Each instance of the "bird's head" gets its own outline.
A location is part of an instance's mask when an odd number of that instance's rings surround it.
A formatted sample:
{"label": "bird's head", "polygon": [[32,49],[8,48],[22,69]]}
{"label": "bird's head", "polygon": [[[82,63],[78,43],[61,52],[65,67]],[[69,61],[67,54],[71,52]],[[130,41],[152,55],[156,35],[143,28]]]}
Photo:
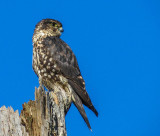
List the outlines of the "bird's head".
{"label": "bird's head", "polygon": [[62,25],[59,21],[52,19],[44,19],[42,20],[38,23],[37,24],[34,31],[33,40],[34,42],[34,37],[36,41],[37,39],[37,38],[41,37],[45,36],[43,37],[50,36],[59,36],[57,37],[61,36],[61,34],[63,31]]}

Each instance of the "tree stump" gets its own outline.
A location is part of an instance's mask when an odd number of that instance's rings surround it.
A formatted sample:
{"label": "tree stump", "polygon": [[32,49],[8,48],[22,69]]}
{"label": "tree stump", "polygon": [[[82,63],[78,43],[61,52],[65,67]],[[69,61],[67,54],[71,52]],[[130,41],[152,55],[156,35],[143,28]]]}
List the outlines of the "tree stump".
{"label": "tree stump", "polygon": [[46,92],[43,88],[39,87],[40,88],[35,88],[35,101],[30,100],[28,103],[24,103],[23,105],[23,109],[21,112],[20,116],[18,115],[18,111],[14,112],[12,108],[8,108],[8,109],[4,107],[0,108],[0,136],[67,136],[66,128],[65,123],[65,116],[72,102],[69,92],[64,91],[63,87],[59,86],[54,89],[54,92]]}

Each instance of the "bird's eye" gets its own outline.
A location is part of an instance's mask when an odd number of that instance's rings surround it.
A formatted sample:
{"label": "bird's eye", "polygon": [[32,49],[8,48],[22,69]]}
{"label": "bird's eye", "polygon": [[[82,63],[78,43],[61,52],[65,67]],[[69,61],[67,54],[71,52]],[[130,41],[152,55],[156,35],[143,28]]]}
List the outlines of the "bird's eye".
{"label": "bird's eye", "polygon": [[56,24],[53,26],[57,27],[59,25]]}
{"label": "bird's eye", "polygon": [[57,26],[57,24],[53,22],[50,24],[53,26]]}

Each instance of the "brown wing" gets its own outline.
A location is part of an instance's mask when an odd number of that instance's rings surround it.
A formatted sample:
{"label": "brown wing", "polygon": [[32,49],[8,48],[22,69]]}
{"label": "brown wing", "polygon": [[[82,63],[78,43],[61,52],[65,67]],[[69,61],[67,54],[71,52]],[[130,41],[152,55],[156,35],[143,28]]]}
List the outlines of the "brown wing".
{"label": "brown wing", "polygon": [[52,58],[56,61],[58,69],[59,69],[60,74],[61,74],[68,79],[69,84],[71,85],[73,89],[80,98],[85,105],[89,108],[98,116],[98,112],[96,110],[93,105],[85,88],[85,83],[81,75],[77,61],[75,56],[70,47],[63,41],[58,37],[47,37],[43,40],[43,44],[47,47],[47,49],[50,53]]}

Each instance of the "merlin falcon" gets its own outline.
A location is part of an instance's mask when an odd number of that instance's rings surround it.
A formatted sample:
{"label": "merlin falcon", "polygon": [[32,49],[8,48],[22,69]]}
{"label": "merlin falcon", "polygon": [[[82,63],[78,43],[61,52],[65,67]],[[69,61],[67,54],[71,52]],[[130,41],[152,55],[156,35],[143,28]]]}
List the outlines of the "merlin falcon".
{"label": "merlin falcon", "polygon": [[73,91],[72,95],[74,99],[72,100],[75,106],[76,106],[87,125],[91,130],[91,127],[84,109],[83,104],[86,106],[95,113],[96,116],[98,116],[98,112],[97,111],[94,107],[85,88],[85,83],[81,75],[81,73],[75,56],[73,52],[69,46],[60,38],[61,34],[63,31],[62,25],[59,21],[51,19],[43,19],[36,25],[33,36],[32,41],[33,39],[33,59],[32,61],[33,69],[36,74],[39,78],[39,80],[40,86],[44,86],[50,91],[54,91],[53,85],[57,82],[63,85],[65,87],[66,83],[62,82],[61,78],[65,79],[65,80],[69,86],[70,85]]}

